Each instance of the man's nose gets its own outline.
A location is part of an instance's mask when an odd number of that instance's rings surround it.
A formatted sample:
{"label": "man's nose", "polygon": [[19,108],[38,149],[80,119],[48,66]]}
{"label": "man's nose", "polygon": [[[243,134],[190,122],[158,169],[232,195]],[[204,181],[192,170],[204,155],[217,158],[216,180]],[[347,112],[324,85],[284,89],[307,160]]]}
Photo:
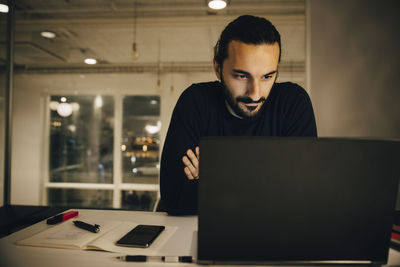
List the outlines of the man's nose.
{"label": "man's nose", "polygon": [[260,99],[261,95],[261,86],[260,81],[258,81],[254,79],[253,79],[249,81],[248,85],[247,96],[251,98],[254,101],[256,101]]}

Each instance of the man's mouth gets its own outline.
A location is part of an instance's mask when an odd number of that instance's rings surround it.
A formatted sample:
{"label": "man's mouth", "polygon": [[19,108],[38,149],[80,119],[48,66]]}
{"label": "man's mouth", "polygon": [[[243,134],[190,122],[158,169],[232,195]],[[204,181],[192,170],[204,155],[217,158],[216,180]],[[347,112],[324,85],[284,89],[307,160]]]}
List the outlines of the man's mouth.
{"label": "man's mouth", "polygon": [[259,100],[255,101],[250,98],[246,97],[243,97],[238,99],[238,103],[240,103],[245,106],[248,111],[253,111],[261,104],[265,101],[265,98],[261,97]]}
{"label": "man's mouth", "polygon": [[260,104],[256,103],[245,103],[246,108],[250,111],[251,111],[255,110],[258,106]]}

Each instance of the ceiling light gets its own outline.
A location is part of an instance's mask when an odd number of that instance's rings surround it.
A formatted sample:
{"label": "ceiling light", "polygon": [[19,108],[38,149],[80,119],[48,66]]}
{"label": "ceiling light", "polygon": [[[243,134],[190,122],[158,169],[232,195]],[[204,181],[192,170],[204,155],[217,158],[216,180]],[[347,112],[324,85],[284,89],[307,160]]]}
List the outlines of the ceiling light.
{"label": "ceiling light", "polygon": [[52,39],[56,37],[56,34],[50,31],[43,31],[42,33],[41,31],[41,36],[45,38]]}
{"label": "ceiling light", "polygon": [[139,55],[137,50],[136,37],[137,21],[137,8],[136,1],[134,1],[134,12],[133,23],[134,21],[133,30],[133,42],[131,56],[132,60],[135,61],[138,59]]}
{"label": "ceiling light", "polygon": [[131,55],[132,60],[135,61],[138,59],[139,55],[137,50],[137,46],[136,43],[133,43]]}
{"label": "ceiling light", "polygon": [[60,116],[65,117],[67,117],[71,115],[73,110],[72,109],[71,105],[68,103],[60,103],[57,108],[57,112]]}
{"label": "ceiling light", "polygon": [[208,4],[209,8],[218,10],[221,9],[225,8],[227,4],[225,0],[212,0],[208,2]]}
{"label": "ceiling light", "polygon": [[159,121],[158,120],[157,125],[147,125],[145,126],[145,130],[150,134],[154,134],[159,132],[161,128],[161,122]]}
{"label": "ceiling light", "polygon": [[84,61],[86,64],[93,65],[97,63],[97,60],[93,58],[86,58]]}
{"label": "ceiling light", "polygon": [[4,4],[0,4],[0,13],[8,13],[9,11],[9,7],[8,6]]}
{"label": "ceiling light", "polygon": [[95,107],[97,108],[101,108],[103,106],[103,102],[102,97],[98,95],[97,97],[96,95],[95,102]]}
{"label": "ceiling light", "polygon": [[70,125],[66,128],[72,132],[76,132],[76,126],[74,125]]}

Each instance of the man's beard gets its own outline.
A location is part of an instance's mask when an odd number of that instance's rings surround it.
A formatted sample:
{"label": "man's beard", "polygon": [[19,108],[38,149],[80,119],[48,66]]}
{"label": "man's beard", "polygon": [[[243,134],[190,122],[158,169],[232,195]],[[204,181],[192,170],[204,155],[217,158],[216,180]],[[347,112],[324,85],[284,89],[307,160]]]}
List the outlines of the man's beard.
{"label": "man's beard", "polygon": [[254,110],[260,106],[246,106],[247,112],[239,106],[239,102],[247,104],[252,103],[264,103],[266,99],[262,97],[254,102],[250,97],[244,96],[240,96],[235,99],[227,87],[222,77],[222,75],[220,75],[221,79],[221,83],[224,89],[224,92],[225,98],[228,103],[228,104],[236,114],[237,115],[242,118],[249,119],[255,119],[257,114],[259,114],[261,110],[261,106],[257,111],[251,112]]}

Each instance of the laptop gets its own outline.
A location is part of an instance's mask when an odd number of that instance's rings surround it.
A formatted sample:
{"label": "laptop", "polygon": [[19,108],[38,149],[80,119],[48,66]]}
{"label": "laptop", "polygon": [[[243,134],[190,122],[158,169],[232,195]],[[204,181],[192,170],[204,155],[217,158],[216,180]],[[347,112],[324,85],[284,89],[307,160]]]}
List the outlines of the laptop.
{"label": "laptop", "polygon": [[400,170],[400,142],[391,141],[321,138],[220,137],[207,137],[200,140],[200,168],[198,232],[198,264],[280,264],[350,264],[381,265],[387,262]]}

